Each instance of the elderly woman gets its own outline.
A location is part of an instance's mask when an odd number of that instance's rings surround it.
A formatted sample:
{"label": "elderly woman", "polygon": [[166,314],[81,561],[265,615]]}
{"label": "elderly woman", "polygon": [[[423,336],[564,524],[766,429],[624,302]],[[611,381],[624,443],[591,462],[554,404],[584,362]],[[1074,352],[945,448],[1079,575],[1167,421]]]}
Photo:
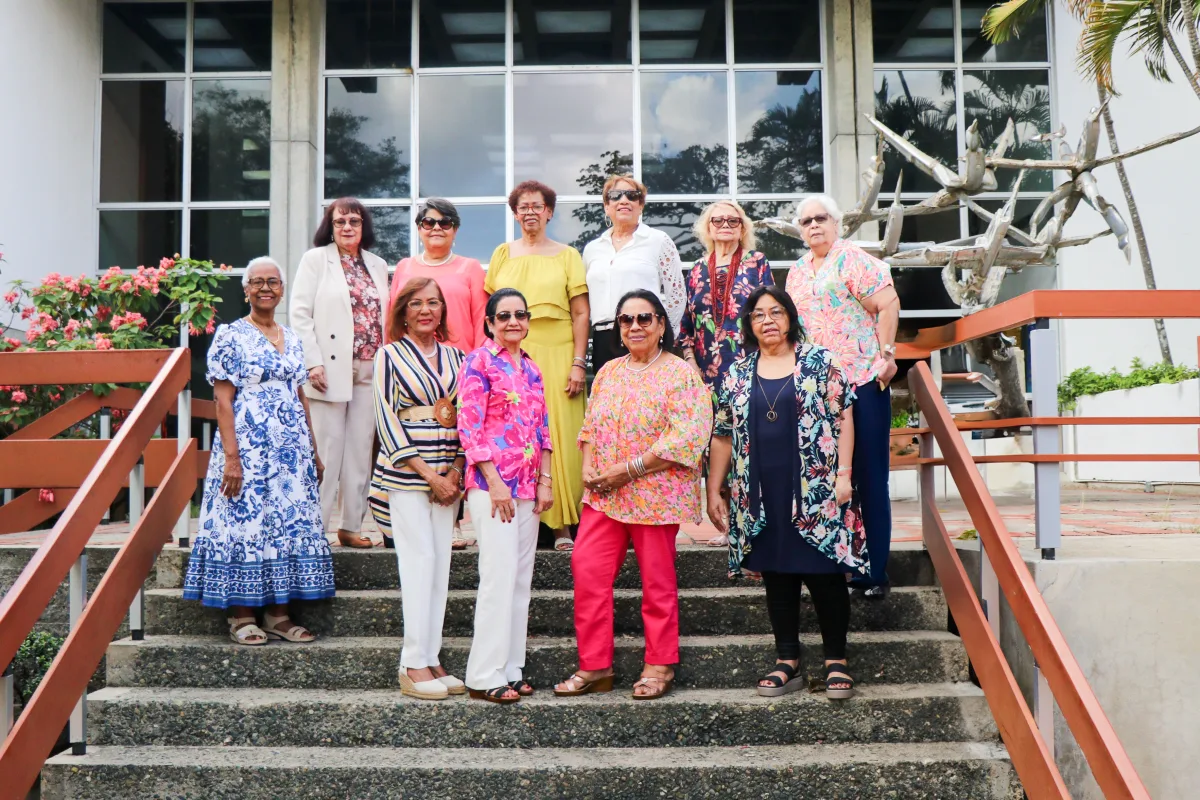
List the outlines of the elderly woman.
{"label": "elderly woman", "polygon": [[460,406],[458,426],[468,465],[465,480],[468,504],[479,541],[479,585],[475,612],[474,635],[465,678],[472,698],[500,704],[514,703],[535,690],[523,677],[532,576],[539,518],[554,503],[554,479],[550,473],[551,431],[542,376],[535,361],[521,348],[532,327],[526,299],[515,289],[499,288],[489,299],[485,316],[493,337],[468,356],[460,378]]}
{"label": "elderly woman", "polygon": [[670,352],[674,339],[663,304],[654,292],[642,289],[623,295],[614,314],[628,355],[605,365],[595,378],[587,418],[579,436],[586,488],[578,541],[572,557],[579,670],[555,688],[555,695],[568,696],[610,691],[613,685],[613,583],[632,540],[641,574],[646,651],[642,676],[634,685],[634,700],[659,699],[671,690],[679,654],[678,594],[675,567],[675,539],[680,523],[700,520],[699,468],[712,423],[710,394],[696,372]]}
{"label": "elderly woman", "polygon": [[459,374],[465,354],[441,341],[447,338],[446,303],[437,281],[420,277],[409,280],[396,296],[389,312],[389,343],[376,353],[374,369],[375,407],[380,446],[373,475],[373,489],[386,491],[399,568],[404,636],[399,673],[402,694],[432,701],[465,692],[464,684],[440,667],[440,651],[450,572],[451,540],[459,506],[464,457],[460,446],[455,407]]}
{"label": "elderly woman", "polygon": [[672,332],[678,331],[686,303],[682,264],[674,242],[669,235],[640,222],[648,190],[630,174],[609,176],[603,187],[604,209],[611,226],[583,249],[583,260],[585,265],[591,314],[592,366],[596,374],[609,361],[621,355],[619,331],[615,331],[612,311],[621,297],[630,290],[641,289],[653,291],[663,302]]}
{"label": "elderly woman", "polygon": [[342,500],[338,540],[343,546],[369,548],[373,543],[360,533],[366,508],[375,430],[373,407],[373,360],[383,341],[383,299],[387,297],[387,262],[366,250],[375,244],[370,212],[355,198],[340,198],[328,207],[314,237],[314,249],[307,251],[298,265],[289,316],[302,342],[310,381],[314,429],[320,449],[328,461],[328,478],[321,487],[322,522],[329,529],[339,491]]}
{"label": "elderly woman", "polygon": [[833,198],[819,194],[800,203],[797,222],[809,251],[789,272],[785,286],[812,341],[833,351],[857,397],[853,410],[856,439],[853,457],[855,495],[861,502],[871,564],[870,575],[853,584],[863,598],[883,599],[889,591],[886,570],[891,544],[891,510],[889,497],[891,401],[889,384],[897,371],[894,354],[900,306],[887,263],[869,255],[854,243],[838,238],[841,214]]}
{"label": "elderly woman", "polygon": [[[184,584],[184,597],[228,612],[229,636],[238,645],[264,645],[270,639],[309,643],[317,637],[291,620],[288,604],[295,600],[319,600],[334,596],[332,557],[321,523],[318,488],[324,469],[311,431],[309,405],[301,385],[309,378],[299,335],[274,320],[284,289],[283,272],[275,262],[265,257],[252,260],[243,275],[243,285],[251,314],[218,328],[208,354],[208,381],[214,385],[218,426],[207,471],[199,522]],[[255,608],[263,608],[262,627],[256,623]]]}
{"label": "elderly woman", "polygon": [[[773,671],[758,682],[758,694],[774,697],[800,689],[804,682],[796,673],[800,663],[799,612],[802,583],[808,585],[816,609],[824,647],[827,697],[842,700],[853,695],[853,682],[846,663],[846,643],[849,620],[847,573],[865,574],[869,569],[861,520],[850,504],[854,425],[850,409],[855,393],[829,350],[806,341],[793,304],[784,291],[772,285],[753,291],[742,314],[747,356],[733,365],[720,391],[709,463],[708,512],[718,530],[730,530],[730,576],[746,571],[762,575],[778,660]],[[731,502],[718,489],[732,469]]]}
{"label": "elderly woman", "polygon": [[528,300],[529,328],[524,347],[541,372],[548,388],[546,392],[553,452],[549,469],[555,488],[554,501],[540,521],[555,532],[555,549],[569,551],[573,545],[567,527],[578,523],[582,490],[580,453],[573,445],[582,424],[585,411],[586,356],[589,330],[589,300],[583,263],[578,250],[547,238],[546,228],[555,211],[556,192],[538,181],[525,181],[511,191],[508,202],[520,225],[521,239],[498,246],[490,259],[485,285],[486,292],[494,293],[503,288],[515,288]]}

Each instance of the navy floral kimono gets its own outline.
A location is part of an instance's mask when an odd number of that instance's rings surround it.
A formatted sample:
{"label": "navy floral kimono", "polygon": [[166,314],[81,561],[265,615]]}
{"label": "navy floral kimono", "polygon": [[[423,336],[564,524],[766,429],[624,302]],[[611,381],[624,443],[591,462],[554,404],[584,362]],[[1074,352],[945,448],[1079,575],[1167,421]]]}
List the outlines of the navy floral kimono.
{"label": "navy floral kimono", "polygon": [[[846,381],[830,350],[808,342],[797,345],[795,375],[798,435],[793,473],[795,477],[792,522],[798,536],[851,573],[870,574],[865,533],[860,513],[852,502],[838,506],[834,487],[838,466],[838,443],[841,413],[854,402],[854,387]],[[750,449],[750,400],[760,352],[756,350],[732,365],[718,393],[714,435],[732,438],[729,570],[731,576],[741,575],[743,558],[751,552],[753,540],[765,526],[756,460]]]}

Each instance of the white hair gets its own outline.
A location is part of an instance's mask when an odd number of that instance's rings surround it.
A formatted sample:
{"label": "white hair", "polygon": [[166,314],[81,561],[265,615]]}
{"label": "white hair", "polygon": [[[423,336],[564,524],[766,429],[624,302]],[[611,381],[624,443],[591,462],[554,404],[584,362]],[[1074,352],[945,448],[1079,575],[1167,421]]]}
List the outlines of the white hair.
{"label": "white hair", "polygon": [[812,203],[817,203],[821,205],[828,214],[832,217],[835,222],[840,224],[843,214],[837,203],[831,196],[824,194],[812,195],[800,201],[796,208],[796,216],[798,220],[801,217],[803,208]]}
{"label": "white hair", "polygon": [[281,286],[286,286],[286,279],[284,271],[280,265],[271,256],[261,256],[253,259],[248,263],[242,276],[242,284],[243,288],[248,288],[251,273],[255,267],[267,265],[274,266],[279,273]]}

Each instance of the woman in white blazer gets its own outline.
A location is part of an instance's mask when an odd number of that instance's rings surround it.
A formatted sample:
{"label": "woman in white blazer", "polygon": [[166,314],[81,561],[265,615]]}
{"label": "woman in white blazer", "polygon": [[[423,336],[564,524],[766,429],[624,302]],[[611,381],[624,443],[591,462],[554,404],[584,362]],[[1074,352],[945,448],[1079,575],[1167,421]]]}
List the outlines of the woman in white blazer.
{"label": "woman in white blazer", "polygon": [[388,270],[386,261],[366,250],[374,245],[374,232],[369,210],[354,198],[340,198],[328,207],[314,237],[314,249],[305,252],[297,269],[289,309],[291,327],[300,337],[310,378],[306,393],[310,399],[313,431],[327,468],[320,489],[323,524],[329,530],[337,493],[341,493],[341,517],[337,538],[343,546],[369,548],[373,543],[360,533],[366,510],[375,435],[373,400],[373,367],[375,352],[383,346],[384,305],[388,296]]}

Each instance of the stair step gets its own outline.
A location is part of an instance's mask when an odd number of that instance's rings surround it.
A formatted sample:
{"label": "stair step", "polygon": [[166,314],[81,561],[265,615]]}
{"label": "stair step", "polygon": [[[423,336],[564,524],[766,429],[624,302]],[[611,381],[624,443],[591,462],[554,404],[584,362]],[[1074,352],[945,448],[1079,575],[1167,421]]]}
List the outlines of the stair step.
{"label": "stair step", "polygon": [[[379,548],[360,550],[335,546],[332,550],[336,585],[339,590],[368,589],[398,589],[396,551]],[[678,549],[676,565],[679,586],[683,589],[728,587],[731,583],[727,575],[727,549],[721,548],[687,547]],[[893,586],[931,586],[935,584],[935,575],[927,554],[919,543],[895,543],[889,561],[888,572]],[[533,589],[568,590],[573,587],[569,552],[538,551],[535,556]],[[159,588],[182,588],[190,550],[171,546],[165,547],[158,560],[155,577]],[[472,548],[452,554],[450,589],[473,590],[478,586],[478,549]],[[631,550],[617,578],[617,588],[635,589],[641,587],[635,558]]]}
{"label": "stair step", "polygon": [[[277,643],[255,647],[235,645],[226,638],[198,636],[149,636],[143,641],[120,640],[107,650],[107,686],[242,687],[308,689],[391,689],[397,686],[396,672],[402,640],[395,637],[327,637],[308,645]],[[877,684],[958,682],[967,681],[967,658],[958,637],[936,630],[850,633],[848,654],[854,675],[861,685]],[[774,660],[774,638],[764,635],[738,636],[683,636],[676,685],[682,688],[748,688]],[[535,686],[546,688],[568,676],[578,666],[575,638],[530,638],[525,675]],[[619,686],[629,686],[641,670],[645,643],[638,637],[621,636],[616,638],[615,663]],[[467,637],[453,637],[443,640],[443,664],[453,673],[462,676],[471,642]],[[811,676],[822,675],[818,634],[804,634],[804,667]]]}
{"label": "stair step", "polygon": [[665,796],[673,798],[751,797],[819,797],[825,800],[868,800],[903,797],[927,800],[1017,800],[1022,793],[1003,747],[993,743],[963,743],[669,748],[475,749],[202,747],[89,747],[86,756],[59,755],[48,761],[42,772],[42,800],[108,800],[112,798],[236,798],[262,800],[281,798],[351,797],[361,800],[396,797],[401,786],[405,797],[453,797],[457,800],[480,800],[484,798],[603,797],[611,800]]}
{"label": "stair step", "polygon": [[219,745],[281,747],[659,747],[777,745],[860,742],[998,741],[998,735],[982,692],[972,684],[869,685],[853,701],[832,703],[820,695],[801,691],[779,698],[760,698],[750,689],[681,689],[653,703],[632,700],[627,689],[579,698],[557,698],[547,689],[504,709],[460,696],[436,703],[403,697],[398,690],[212,689],[108,688],[89,694],[89,741],[102,745]]}
{"label": "stair step", "polygon": [[[401,602],[399,590],[339,590],[334,599],[297,605],[295,618],[316,633],[334,636],[402,636]],[[735,586],[718,589],[679,590],[680,633],[684,635],[714,635],[736,632],[755,634],[771,632],[762,586]],[[851,630],[908,630],[945,629],[947,622],[946,607],[940,589],[933,587],[906,587],[894,590],[885,601],[852,602]],[[193,601],[184,601],[181,589],[155,589],[146,593],[147,626],[150,634],[220,634],[228,630],[224,615]],[[567,590],[540,590],[533,592],[528,617],[530,635],[574,636],[573,593]],[[472,636],[476,593],[457,589],[449,594],[444,627],[445,636]],[[639,635],[642,631],[640,590],[625,589],[615,591],[615,633]],[[810,600],[801,603],[801,630],[818,630],[815,612]]]}

